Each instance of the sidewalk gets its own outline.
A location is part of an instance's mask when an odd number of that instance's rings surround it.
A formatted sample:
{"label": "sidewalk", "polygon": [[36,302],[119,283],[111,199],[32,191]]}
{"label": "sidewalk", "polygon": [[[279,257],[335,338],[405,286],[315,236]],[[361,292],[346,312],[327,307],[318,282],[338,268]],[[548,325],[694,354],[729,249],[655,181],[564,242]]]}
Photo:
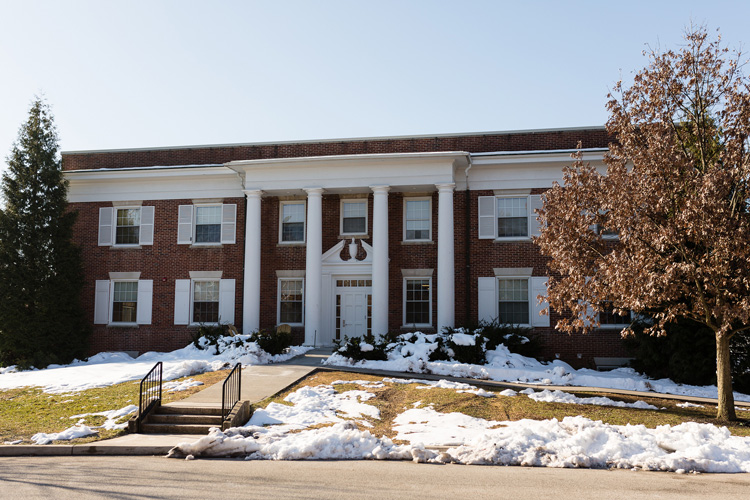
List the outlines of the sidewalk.
{"label": "sidewalk", "polygon": [[[316,370],[329,371],[340,371],[386,377],[431,380],[447,380],[465,383],[487,389],[501,390],[508,388],[519,390],[527,388],[557,390],[569,392],[596,392],[614,395],[625,395],[643,398],[656,398],[686,401],[698,404],[718,404],[716,399],[637,391],[575,386],[555,386],[491,381],[429,374],[405,373],[346,366],[325,366],[321,364],[331,353],[331,349],[316,349],[283,363],[268,365],[254,365],[242,368],[241,399],[255,403],[279,393]],[[102,455],[166,455],[171,448],[184,441],[193,442],[202,436],[196,435],[129,434],[121,437],[84,444],[56,445],[0,445],[0,456],[79,456]],[[181,401],[169,403],[169,406],[221,406],[222,384],[217,383]],[[735,406],[750,408],[750,402],[735,401]]]}

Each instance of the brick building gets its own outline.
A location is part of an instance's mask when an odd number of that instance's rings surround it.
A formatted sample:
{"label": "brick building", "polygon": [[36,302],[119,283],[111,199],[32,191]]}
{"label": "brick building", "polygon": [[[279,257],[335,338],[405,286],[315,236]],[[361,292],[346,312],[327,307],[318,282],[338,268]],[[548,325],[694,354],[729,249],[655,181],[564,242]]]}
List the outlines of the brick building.
{"label": "brick building", "polygon": [[554,330],[557,312],[541,317],[535,296],[545,291],[547,265],[530,238],[539,230],[533,210],[541,205],[540,195],[562,176],[562,167],[570,163],[570,153],[581,140],[585,160],[601,167],[609,139],[603,127],[492,133],[77,152],[62,153],[71,207],[79,212],[74,236],[83,249],[86,282],[82,301],[94,326],[91,352],[166,350],[183,347],[198,324],[232,323],[245,333],[283,323],[291,324],[298,343],[329,346],[334,339],[402,329],[429,331],[495,318],[532,327],[541,337],[547,358],[558,357],[576,365],[594,366],[594,358],[625,357],[616,323],[587,336],[562,334]]}

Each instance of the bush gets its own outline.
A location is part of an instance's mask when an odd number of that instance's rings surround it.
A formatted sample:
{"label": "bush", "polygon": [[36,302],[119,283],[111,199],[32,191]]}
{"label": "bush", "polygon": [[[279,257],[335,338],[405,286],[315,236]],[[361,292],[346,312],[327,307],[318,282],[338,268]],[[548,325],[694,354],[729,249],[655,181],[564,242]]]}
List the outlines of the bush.
{"label": "bush", "polygon": [[[336,347],[335,351],[343,356],[356,361],[367,360],[375,361],[378,360],[387,360],[387,355],[386,348],[394,343],[389,340],[396,339],[392,333],[385,336],[381,336],[379,341],[371,332],[361,337],[356,337],[350,338],[345,335],[343,341],[333,340]],[[365,350],[361,349],[364,345]]]}
{"label": "bush", "polygon": [[[716,383],[716,356],[714,332],[705,326],[690,320],[682,319],[666,326],[667,336],[655,337],[643,333],[644,325],[634,325],[634,335],[626,340],[626,346],[635,358],[630,364],[633,368],[653,378],[669,378],[676,382],[693,385],[708,385]],[[745,393],[750,392],[750,338],[745,335],[734,335],[730,345],[732,366],[733,389]]]}
{"label": "bush", "polygon": [[[191,331],[190,333],[194,346],[201,349],[205,349],[211,345],[215,346],[217,355],[221,353],[219,347],[218,340],[225,335],[225,325],[209,325],[201,324],[197,331]],[[205,338],[206,342],[202,345],[201,338]]]}
{"label": "bush", "polygon": [[[461,328],[453,328],[449,327],[444,329],[444,332],[438,337],[438,341],[442,340],[443,335],[445,338],[445,345],[440,347],[444,349],[447,347],[446,351],[450,358],[457,362],[469,364],[483,364],[486,362],[485,349],[486,340],[479,330],[472,330]],[[461,343],[456,343],[453,338],[454,334],[465,335],[475,338],[473,345],[464,345]]]}
{"label": "bush", "polygon": [[531,329],[509,324],[500,324],[496,322],[482,323],[479,327],[483,336],[487,339],[486,350],[495,350],[499,344],[505,345],[510,351],[527,357],[538,358],[541,354],[542,345],[537,335],[532,334]]}
{"label": "bush", "polygon": [[256,342],[260,348],[269,354],[274,355],[284,354],[292,344],[292,334],[289,332],[275,330],[271,332],[261,329],[251,334],[250,339],[251,342]]}

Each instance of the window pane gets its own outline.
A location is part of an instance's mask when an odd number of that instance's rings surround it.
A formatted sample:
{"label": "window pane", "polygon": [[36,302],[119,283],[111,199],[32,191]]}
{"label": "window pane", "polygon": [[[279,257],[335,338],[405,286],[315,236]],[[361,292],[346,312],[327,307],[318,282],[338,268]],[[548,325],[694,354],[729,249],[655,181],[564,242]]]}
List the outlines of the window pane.
{"label": "window pane", "polygon": [[528,236],[528,221],[527,198],[497,198],[498,229],[498,237],[519,236]]}
{"label": "window pane", "polygon": [[528,279],[499,279],[498,286],[499,308],[498,306],[499,319],[501,323],[518,324],[529,324],[529,318]]}
{"label": "window pane", "polygon": [[283,210],[282,221],[285,223],[304,223],[305,217],[305,205],[302,203],[295,203],[293,204],[283,204]]}
{"label": "window pane", "polygon": [[117,209],[117,222],[115,230],[115,244],[139,244],[140,211],[139,207],[134,209]]}
{"label": "window pane", "polygon": [[113,307],[112,322],[136,323],[137,314],[137,298],[138,282],[115,282],[113,289]]}
{"label": "window pane", "polygon": [[299,324],[303,322],[303,281],[301,280],[283,280],[280,282],[279,319],[281,323],[295,323]]}
{"label": "window pane", "polygon": [[219,243],[221,240],[221,224],[210,224],[200,225],[196,224],[196,243]]}
{"label": "window pane", "polygon": [[366,233],[366,219],[363,217],[359,217],[355,218],[343,218],[343,233],[353,233],[362,234]]}
{"label": "window pane", "polygon": [[295,223],[284,223],[282,229],[282,241],[304,241],[304,222]]}
{"label": "window pane", "polygon": [[195,302],[194,306],[193,323],[217,323],[219,319],[219,302]]}
{"label": "window pane", "polygon": [[428,240],[430,237],[430,200],[406,200],[406,240]]}
{"label": "window pane", "polygon": [[430,281],[427,279],[408,279],[406,283],[405,314],[405,320],[406,324],[430,324]]}
{"label": "window pane", "polygon": [[366,217],[366,202],[343,202],[343,218],[356,217]]}
{"label": "window pane", "polygon": [[608,301],[601,305],[603,306],[603,310],[599,314],[599,320],[601,325],[621,325],[630,324],[632,321],[632,315],[629,310],[626,315],[619,315],[614,312],[612,304]]}
{"label": "window pane", "polygon": [[222,206],[197,206],[196,209],[196,224],[200,225],[203,224],[221,224],[222,220]]}

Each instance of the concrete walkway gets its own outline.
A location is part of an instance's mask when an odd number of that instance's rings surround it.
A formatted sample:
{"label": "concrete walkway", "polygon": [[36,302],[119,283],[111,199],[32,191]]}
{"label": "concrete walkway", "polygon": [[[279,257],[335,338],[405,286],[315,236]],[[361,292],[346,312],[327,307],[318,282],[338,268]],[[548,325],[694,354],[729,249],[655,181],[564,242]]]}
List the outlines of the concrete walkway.
{"label": "concrete walkway", "polygon": [[[716,399],[636,391],[574,386],[550,386],[471,379],[441,375],[406,373],[347,366],[323,366],[322,362],[332,353],[331,349],[316,349],[283,363],[268,365],[254,365],[242,368],[241,399],[255,403],[281,392],[316,370],[331,371],[341,371],[385,377],[456,381],[488,389],[499,390],[510,388],[518,391],[527,388],[557,390],[569,392],[592,392],[648,398],[656,398],[686,401],[698,404],[718,404]],[[164,455],[178,443],[195,441],[202,436],[192,435],[127,434],[116,438],[86,444],[36,445],[0,445],[0,456],[75,456],[98,455]],[[203,406],[220,407],[222,383],[217,383],[181,401],[171,403],[167,406]],[[736,402],[737,407],[750,408],[750,402]]]}

